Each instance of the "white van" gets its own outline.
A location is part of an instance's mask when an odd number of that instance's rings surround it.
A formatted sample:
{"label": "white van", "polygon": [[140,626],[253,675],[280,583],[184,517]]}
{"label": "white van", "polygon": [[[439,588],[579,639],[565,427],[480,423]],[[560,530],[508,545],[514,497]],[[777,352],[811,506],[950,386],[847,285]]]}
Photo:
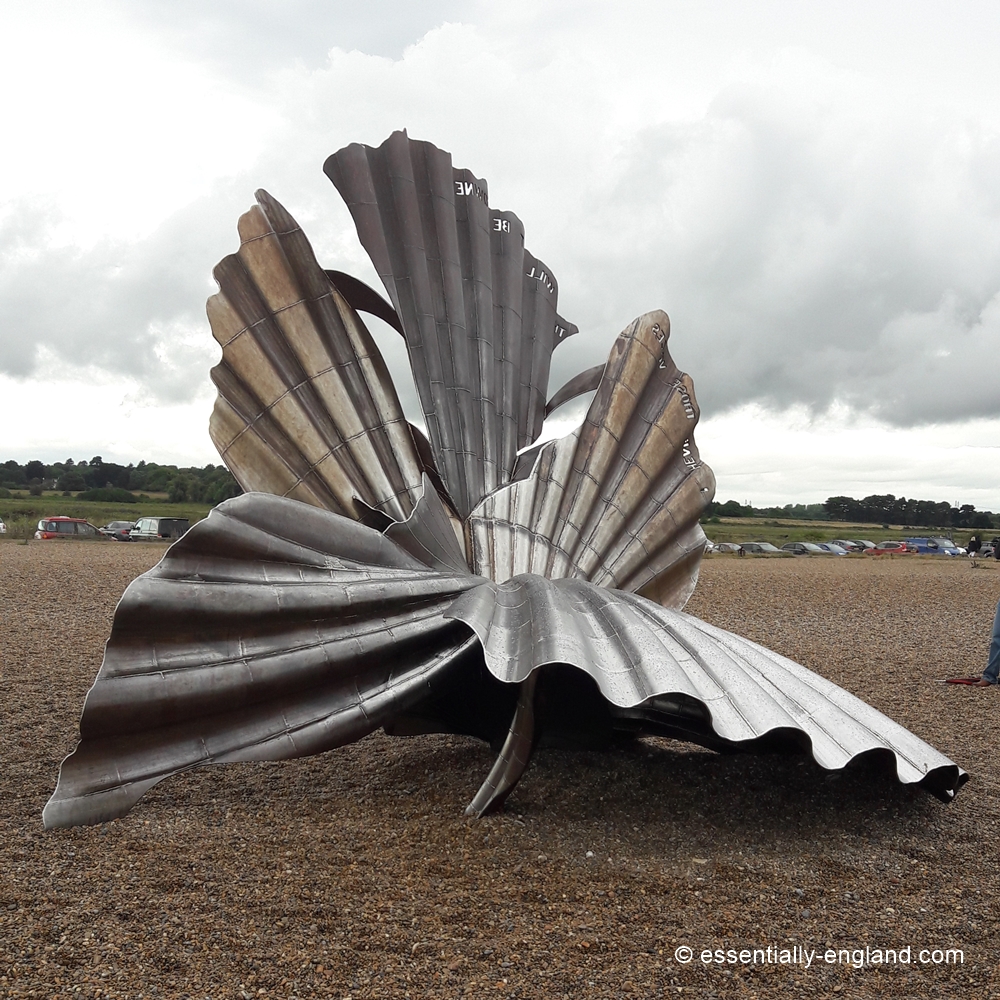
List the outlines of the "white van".
{"label": "white van", "polygon": [[185,518],[163,517],[143,517],[136,522],[130,533],[130,540],[135,541],[171,541],[181,537],[190,527],[189,519]]}

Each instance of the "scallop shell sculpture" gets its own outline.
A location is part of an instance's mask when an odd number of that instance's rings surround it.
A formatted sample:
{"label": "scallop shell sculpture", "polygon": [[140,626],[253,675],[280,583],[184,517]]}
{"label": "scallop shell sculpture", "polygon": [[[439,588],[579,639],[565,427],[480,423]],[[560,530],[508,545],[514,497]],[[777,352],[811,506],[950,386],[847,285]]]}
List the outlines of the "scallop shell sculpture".
{"label": "scallop shell sculpture", "polygon": [[[391,301],[347,274],[322,270],[295,219],[265,191],[239,222],[240,251],[220,262],[208,314],[223,357],[211,376],[220,391],[209,429],[222,457],[247,493],[218,506],[128,587],[117,609],[102,667],[84,705],[79,748],[66,758],[43,818],[47,828],[101,822],[126,814],[147,789],[173,773],[201,764],[290,758],[330,750],[381,728],[394,735],[449,731],[479,737],[497,747],[498,759],[466,811],[477,816],[502,805],[539,744],[600,747],[648,733],[671,736],[723,751],[807,750],[823,768],[839,769],[863,754],[884,758],[904,784],[918,784],[947,802],[968,777],[957,765],[862,701],[785,657],[684,614],[706,542],[698,518],[714,494],[714,478],[693,444],[698,412],[692,381],[669,358],[667,315],[655,311],[633,321],[614,342],[607,364],[582,372],[546,400],[551,352],[577,329],[557,314],[558,285],[549,268],[527,251],[517,216],[490,208],[485,180],[453,167],[449,153],[397,131],[378,149],[351,144],[329,158],[324,169],[345,199]],[[406,421],[385,364],[358,311],[379,315],[404,336],[427,434]],[[545,415],[575,395],[597,390],[582,423],[569,436],[536,446]]]}

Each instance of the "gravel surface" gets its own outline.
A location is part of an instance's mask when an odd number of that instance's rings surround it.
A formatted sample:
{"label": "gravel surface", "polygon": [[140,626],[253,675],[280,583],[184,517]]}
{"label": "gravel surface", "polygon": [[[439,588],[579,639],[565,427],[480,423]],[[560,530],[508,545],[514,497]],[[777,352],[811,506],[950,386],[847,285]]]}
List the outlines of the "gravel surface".
{"label": "gravel surface", "polygon": [[[939,559],[707,559],[689,611],[794,658],[869,701],[962,764],[973,777],[950,806],[870,772],[827,773],[801,758],[720,756],[678,742],[651,739],[614,754],[540,751],[502,815],[473,822],[461,814],[492,762],[488,749],[466,738],[372,736],[357,745],[301,761],[208,768],[168,780],[147,794],[127,818],[101,826],[43,833],[40,817],[62,756],[74,746],[82,700],[99,667],[115,604],[128,581],[155,562],[164,550],[150,545],[5,542],[0,551],[0,997],[483,997],[1000,997],[995,928],[1000,792],[992,765],[1000,731],[1000,691],[939,686],[934,678],[981,671],[1000,585],[1000,568]],[[766,949],[772,961],[702,964],[702,949]],[[910,964],[862,964],[863,950],[908,947]],[[962,964],[919,962],[920,949],[963,949]],[[795,947],[819,951],[810,968],[774,960]],[[824,959],[826,949],[862,949],[850,962]],[[696,954],[690,965],[677,962],[674,950],[687,944]]]}

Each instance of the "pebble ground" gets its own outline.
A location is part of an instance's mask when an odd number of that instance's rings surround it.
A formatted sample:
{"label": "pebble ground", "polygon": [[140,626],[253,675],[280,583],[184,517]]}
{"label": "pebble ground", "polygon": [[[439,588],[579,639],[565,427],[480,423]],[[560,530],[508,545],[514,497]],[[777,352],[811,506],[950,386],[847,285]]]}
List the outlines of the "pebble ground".
{"label": "pebble ground", "polygon": [[[940,686],[936,678],[982,671],[1000,585],[1000,567],[934,558],[707,559],[689,611],[792,657],[872,703],[961,764],[973,777],[949,806],[867,770],[829,774],[803,758],[720,756],[680,743],[652,739],[612,754],[540,751],[501,816],[470,822],[462,812],[492,762],[488,749],[467,738],[373,736],[354,746],[300,761],[213,767],[170,779],[148,793],[127,818],[97,827],[43,832],[40,816],[63,756],[73,748],[83,698],[99,667],[115,604],[128,581],[159,559],[163,549],[143,544],[0,542],[0,997],[225,998],[523,997],[982,998],[1000,996],[997,941],[1000,691]],[[739,951],[772,948],[771,955],[802,948],[819,952],[812,964],[740,963]],[[863,952],[909,946],[910,964],[865,964]],[[737,962],[701,962],[703,949],[733,950]],[[934,949],[961,949],[964,961],[933,962]],[[676,959],[684,945],[695,955],[689,964]],[[826,949],[852,954],[827,963]]]}

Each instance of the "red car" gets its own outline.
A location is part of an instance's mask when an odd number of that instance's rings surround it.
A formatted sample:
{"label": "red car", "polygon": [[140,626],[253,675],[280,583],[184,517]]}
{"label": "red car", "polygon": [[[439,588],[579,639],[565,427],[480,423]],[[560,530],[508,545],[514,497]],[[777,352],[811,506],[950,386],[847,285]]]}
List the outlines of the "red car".
{"label": "red car", "polygon": [[883,555],[887,554],[892,555],[911,554],[916,551],[913,547],[902,541],[887,540],[879,543],[873,548],[866,549],[864,554],[877,555]]}
{"label": "red car", "polygon": [[84,519],[72,518],[64,516],[56,516],[40,520],[36,531],[34,535],[35,539],[69,538],[86,539],[105,539],[100,530]]}

